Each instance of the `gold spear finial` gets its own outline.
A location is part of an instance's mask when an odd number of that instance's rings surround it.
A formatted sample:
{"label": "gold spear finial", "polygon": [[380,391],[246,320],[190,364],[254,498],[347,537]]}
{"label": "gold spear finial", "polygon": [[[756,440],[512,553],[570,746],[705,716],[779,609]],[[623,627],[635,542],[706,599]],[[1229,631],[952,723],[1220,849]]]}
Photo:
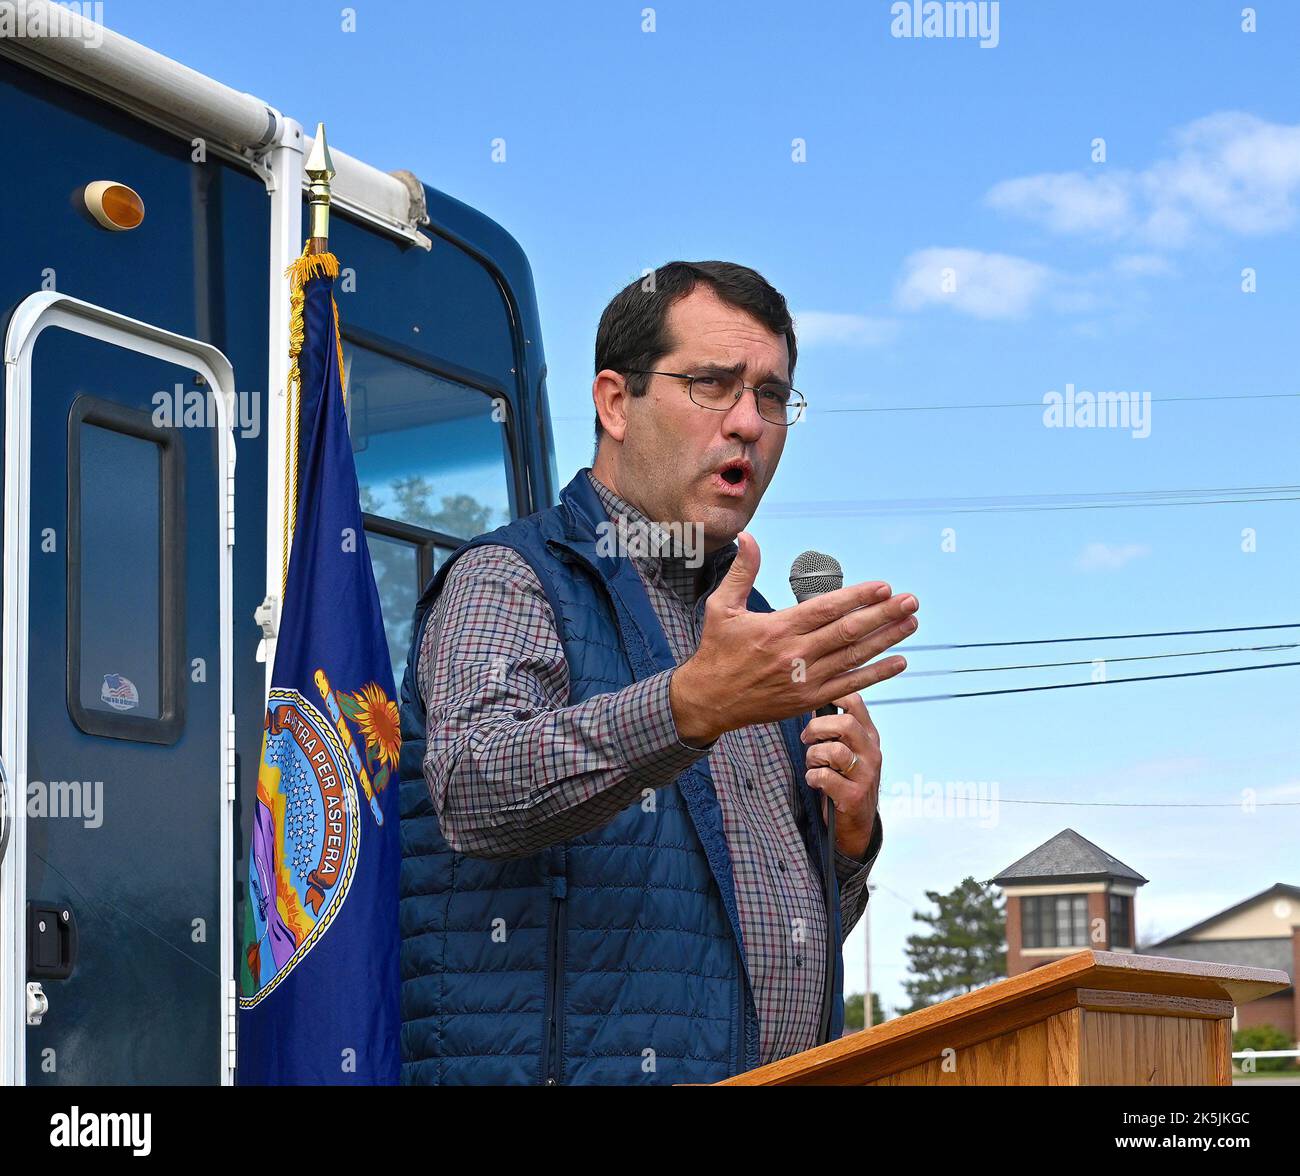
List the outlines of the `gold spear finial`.
{"label": "gold spear finial", "polygon": [[310,253],[327,251],[329,230],[330,182],[336,174],[328,148],[323,121],[318,123],[312,148],[305,165],[305,170],[310,182],[309,187],[310,228],[307,249]]}

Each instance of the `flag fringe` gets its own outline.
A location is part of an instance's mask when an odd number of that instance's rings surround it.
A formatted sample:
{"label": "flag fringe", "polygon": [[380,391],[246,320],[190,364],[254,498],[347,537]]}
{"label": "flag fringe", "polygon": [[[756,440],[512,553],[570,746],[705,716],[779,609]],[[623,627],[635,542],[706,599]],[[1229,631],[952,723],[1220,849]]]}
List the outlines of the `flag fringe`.
{"label": "flag fringe", "polygon": [[[297,463],[298,417],[301,400],[301,381],[299,358],[305,339],[305,286],[308,281],[323,277],[336,279],[341,271],[337,257],[330,252],[309,254],[305,251],[287,267],[285,274],[290,283],[290,295],[288,409],[289,426],[286,430],[285,463],[285,489],[282,564],[282,596],[286,584],[293,525],[296,519],[297,497]],[[335,324],[338,370],[346,409],[346,386],[337,300],[331,298]]]}
{"label": "flag fringe", "polygon": [[[285,271],[291,285],[291,309],[289,349],[291,362],[290,381],[294,388],[300,387],[298,359],[305,337],[305,329],[303,313],[305,284],[310,280],[322,277],[336,279],[341,269],[336,256],[330,252],[309,254],[304,251]],[[341,388],[346,386],[337,302],[332,298],[336,332],[337,356]]]}

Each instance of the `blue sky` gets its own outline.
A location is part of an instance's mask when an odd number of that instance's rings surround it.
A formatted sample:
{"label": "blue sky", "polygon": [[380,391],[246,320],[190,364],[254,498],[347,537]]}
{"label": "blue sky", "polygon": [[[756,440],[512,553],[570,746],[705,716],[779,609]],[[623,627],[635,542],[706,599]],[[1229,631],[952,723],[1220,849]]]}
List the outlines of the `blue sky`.
{"label": "blue sky", "polygon": [[[1250,501],[1069,510],[971,511],[982,500],[1296,485],[1299,127],[1294,75],[1300,5],[1259,2],[1257,32],[1242,32],[1239,2],[1002,0],[996,48],[968,39],[896,39],[887,0],[796,5],[732,1],[656,4],[651,33],[636,2],[357,3],[355,33],[340,32],[339,3],[181,5],[115,0],[104,14],[113,28],[311,124],[324,119],[333,144],[384,169],[403,167],[503,223],[530,255],[539,297],[562,480],[590,460],[592,338],[603,304],[644,269],[674,259],[724,258],[755,266],[789,297],[801,336],[796,382],[811,405],[751,526],[763,552],[759,589],[780,604],[791,558],[809,546],[837,554],[850,581],[881,578],[921,599],[919,644],[987,642],[1298,622],[1296,518],[1294,493],[1212,495]],[[885,843],[871,907],[874,983],[889,1008],[903,1003],[904,942],[926,890],[948,891],[968,874],[985,880],[1063,827],[1072,827],[1151,879],[1137,897],[1139,940],[1170,934],[1279,881],[1300,884],[1296,701],[1300,667],[875,708],[884,748]],[[1300,630],[913,654],[914,671],[1209,650],[1297,641]],[[1044,427],[1043,395],[1066,387],[1150,395],[1150,430]],[[898,680],[865,698],[1088,681],[1090,666]],[[906,812],[913,780],[997,785],[992,821]],[[1286,650],[1109,665],[1110,678],[1300,659]],[[848,946],[849,990],[861,990],[863,931]],[[506,162],[491,162],[492,139],[506,140]],[[1256,270],[1256,293],[1242,292],[1244,268]],[[821,503],[858,504],[831,516]]]}

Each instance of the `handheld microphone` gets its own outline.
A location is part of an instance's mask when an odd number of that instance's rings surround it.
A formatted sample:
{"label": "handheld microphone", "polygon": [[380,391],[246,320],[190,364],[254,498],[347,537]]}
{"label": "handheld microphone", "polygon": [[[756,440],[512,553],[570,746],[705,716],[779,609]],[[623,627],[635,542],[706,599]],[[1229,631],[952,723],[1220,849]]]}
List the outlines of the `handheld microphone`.
{"label": "handheld microphone", "polygon": [[796,557],[791,566],[789,579],[792,592],[799,603],[818,595],[843,588],[843,573],[841,565],[834,557],[817,551],[809,550]]}
{"label": "handheld microphone", "polygon": [[[796,557],[792,564],[789,579],[791,589],[798,603],[802,603],[819,595],[842,588],[844,578],[841,565],[834,557],[817,551],[809,550]],[[816,714],[822,716],[838,713],[838,708],[831,703],[817,709]],[[831,810],[831,820],[833,820],[833,804]]]}
{"label": "handheld microphone", "polygon": [[[839,946],[834,941],[833,901],[834,889],[835,811],[834,801],[827,794],[826,807],[827,850],[823,860],[823,883],[826,911],[826,966],[820,1036],[822,1043],[830,1041],[831,1014],[834,988],[835,961]],[[843,588],[843,569],[835,557],[810,549],[798,556],[792,563],[789,579],[791,589],[798,603],[802,603],[819,595]],[[836,714],[840,708],[828,703],[815,711],[818,717]]]}

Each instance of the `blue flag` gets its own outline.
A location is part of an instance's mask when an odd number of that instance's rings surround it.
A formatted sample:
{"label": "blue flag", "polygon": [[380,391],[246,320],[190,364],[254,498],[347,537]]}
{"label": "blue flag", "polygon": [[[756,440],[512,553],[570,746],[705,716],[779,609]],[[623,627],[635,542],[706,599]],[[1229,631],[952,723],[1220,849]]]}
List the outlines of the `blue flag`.
{"label": "blue flag", "polygon": [[332,286],[339,266],[332,254],[303,255],[293,267],[294,313],[291,334],[298,352],[300,471],[295,525],[266,714],[251,841],[240,984],[237,1072],[239,1084],[395,1084],[399,1078],[398,812],[396,778],[400,742],[399,719],[379,599],[365,536],[342,389],[340,348]]}

